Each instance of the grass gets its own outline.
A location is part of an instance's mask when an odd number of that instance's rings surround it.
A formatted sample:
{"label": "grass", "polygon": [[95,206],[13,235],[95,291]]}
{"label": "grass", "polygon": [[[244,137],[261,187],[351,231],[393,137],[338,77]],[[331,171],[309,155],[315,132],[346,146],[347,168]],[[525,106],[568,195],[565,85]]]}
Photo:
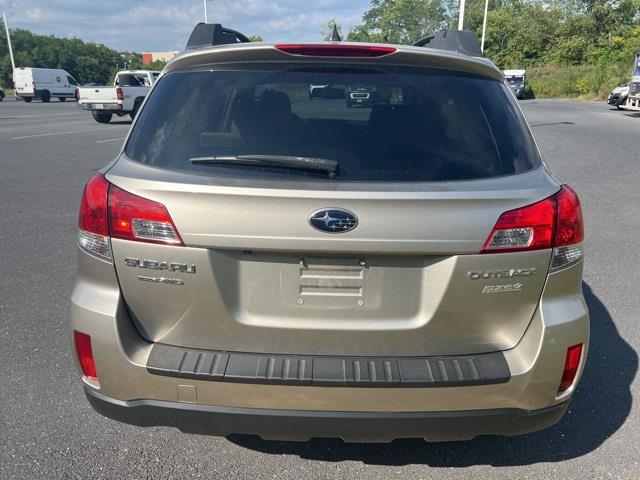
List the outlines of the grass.
{"label": "grass", "polygon": [[612,89],[629,81],[631,72],[629,65],[621,65],[615,64],[601,65],[581,65],[565,66],[553,65],[541,67],[532,67],[527,70],[528,82],[530,91],[528,96],[538,98],[580,98],[588,100],[600,100],[605,99]]}

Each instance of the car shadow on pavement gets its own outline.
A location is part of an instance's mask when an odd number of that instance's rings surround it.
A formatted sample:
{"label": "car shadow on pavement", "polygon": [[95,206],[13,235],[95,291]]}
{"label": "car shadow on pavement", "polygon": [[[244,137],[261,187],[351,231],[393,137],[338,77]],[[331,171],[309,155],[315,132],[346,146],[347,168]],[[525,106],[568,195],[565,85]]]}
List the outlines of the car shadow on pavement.
{"label": "car shadow on pavement", "polygon": [[630,412],[632,401],[630,387],[638,367],[638,356],[631,346],[619,335],[610,313],[587,284],[583,283],[584,295],[590,311],[591,321],[591,337],[588,361],[581,381],[575,393],[568,411],[560,422],[547,430],[517,437],[482,436],[467,442],[429,443],[417,439],[397,440],[390,444],[349,444],[336,439],[320,439],[307,442],[285,442],[267,441],[251,436],[232,436],[228,439],[236,444],[262,453],[280,455],[296,455],[304,459],[333,462],[348,461],[360,461],[366,464],[399,466],[413,464],[423,464],[435,467],[463,467],[475,465],[507,466],[526,465],[541,462],[557,462],[582,456],[594,450],[602,444],[622,426]]}

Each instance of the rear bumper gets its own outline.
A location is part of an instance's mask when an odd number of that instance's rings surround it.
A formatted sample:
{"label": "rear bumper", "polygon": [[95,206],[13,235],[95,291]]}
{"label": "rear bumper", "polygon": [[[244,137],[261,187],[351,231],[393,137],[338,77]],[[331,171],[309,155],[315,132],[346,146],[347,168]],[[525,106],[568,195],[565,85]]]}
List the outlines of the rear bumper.
{"label": "rear bumper", "polygon": [[[95,111],[102,113],[122,113],[122,105],[118,104],[100,103],[95,103],[80,103],[80,108],[84,110]],[[97,106],[102,106],[98,109]]]}
{"label": "rear bumper", "polygon": [[[341,437],[351,441],[386,441],[394,438],[423,437],[429,440],[461,440],[484,434],[515,435],[545,428],[562,417],[576,384],[561,395],[557,393],[568,347],[582,342],[584,351],[576,382],[581,374],[587,354],[589,337],[589,319],[581,288],[582,262],[549,276],[537,310],[525,334],[513,349],[502,351],[509,375],[499,382],[467,382],[462,370],[462,380],[454,384],[423,378],[411,385],[405,383],[407,370],[398,366],[399,377],[390,375],[393,385],[378,385],[331,374],[319,383],[314,374],[298,384],[289,378],[258,378],[258,365],[269,365],[262,355],[239,355],[237,368],[230,365],[224,373],[231,378],[217,379],[213,356],[175,348],[184,360],[181,366],[152,356],[157,345],[143,340],[134,325],[121,294],[113,265],[80,253],[79,260],[81,273],[72,296],[71,329],[90,334],[100,385],[99,391],[85,383],[91,403],[98,412],[117,420],[138,425],[171,425],[187,431],[220,435],[236,434],[256,434],[269,439],[303,439],[315,437]],[[441,359],[446,370],[446,359]]]}
{"label": "rear bumper", "polygon": [[107,417],[126,423],[141,426],[173,426],[186,433],[226,436],[233,434],[257,434],[267,440],[272,439],[294,441],[305,441],[315,438],[337,437],[349,442],[390,442],[397,438],[423,438],[429,441],[467,440],[479,435],[490,434],[514,436],[550,427],[562,417],[569,405],[568,401],[554,406],[534,411],[506,409],[430,412],[362,412],[306,411],[223,407],[150,400],[120,401],[110,398],[86,388],[85,392],[89,402],[96,411]]}

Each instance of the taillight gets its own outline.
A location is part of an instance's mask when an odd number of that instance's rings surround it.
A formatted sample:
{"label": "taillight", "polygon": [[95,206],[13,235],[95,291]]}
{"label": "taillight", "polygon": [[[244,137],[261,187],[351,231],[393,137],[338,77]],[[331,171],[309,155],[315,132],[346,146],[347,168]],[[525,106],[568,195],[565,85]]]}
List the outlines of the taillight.
{"label": "taillight", "polygon": [[576,193],[569,187],[565,185],[556,196],[558,214],[557,219],[556,234],[551,269],[553,271],[567,266],[577,262],[582,259],[583,255],[582,242],[584,238],[584,226],[581,208],[579,199]]}
{"label": "taillight", "polygon": [[552,248],[556,210],[556,203],[553,196],[538,203],[507,212],[501,215],[491,234],[485,243],[483,252],[488,253],[494,253],[527,250],[535,250]]}
{"label": "taillight", "polygon": [[379,57],[391,54],[398,50],[394,47],[367,45],[331,44],[277,44],[275,48],[286,53],[297,55],[312,56],[341,57],[364,57],[366,58]]}
{"label": "taillight", "polygon": [[80,206],[78,243],[81,248],[88,252],[108,261],[112,261],[111,243],[110,238],[116,238],[135,241],[175,245],[183,245],[182,240],[166,208],[160,203],[137,196],[110,184],[100,172],[91,178],[85,187]]}
{"label": "taillight", "polygon": [[32,82],[32,85],[34,93],[35,93],[36,89],[36,83],[34,82]]}
{"label": "taillight", "polygon": [[573,384],[575,380],[582,356],[583,344],[578,344],[567,348],[565,363],[561,380],[558,390],[558,393],[562,393],[569,389]]}
{"label": "taillight", "polygon": [[78,101],[79,101],[80,97],[79,88],[76,88],[74,94],[75,99]]}
{"label": "taillight", "polygon": [[124,100],[124,95],[123,91],[121,87],[116,87],[116,94],[117,100],[122,101]]}
{"label": "taillight", "polygon": [[95,385],[99,387],[97,372],[91,344],[91,337],[85,333],[74,331],[74,341],[79,364],[83,373],[84,377]]}
{"label": "taillight", "polygon": [[112,256],[109,235],[107,201],[109,188],[109,184],[101,173],[96,173],[88,182],[85,187],[82,198],[80,207],[78,223],[79,228],[78,241],[79,246],[86,251],[111,262]]}
{"label": "taillight", "polygon": [[565,185],[555,196],[558,208],[558,215],[555,246],[558,247],[576,244],[582,242],[584,238],[584,230],[582,214],[580,202],[578,197],[574,190]]}
{"label": "taillight", "polygon": [[484,245],[483,253],[498,253],[536,250],[553,248],[553,255],[551,265],[551,270],[556,270],[575,263],[581,259],[583,255],[581,244],[584,238],[584,231],[582,214],[578,195],[569,187],[564,185],[558,193],[537,203],[504,213],[499,219]]}
{"label": "taillight", "polygon": [[162,204],[132,194],[112,185],[109,192],[109,226],[111,237],[128,240],[177,245],[184,245],[166,208]]}

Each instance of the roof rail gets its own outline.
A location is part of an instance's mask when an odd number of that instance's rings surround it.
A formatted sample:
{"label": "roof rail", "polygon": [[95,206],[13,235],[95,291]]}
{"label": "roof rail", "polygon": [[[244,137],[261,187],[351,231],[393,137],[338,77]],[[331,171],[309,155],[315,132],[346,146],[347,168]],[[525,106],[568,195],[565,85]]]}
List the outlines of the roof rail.
{"label": "roof rail", "polygon": [[250,42],[249,38],[237,31],[224,27],[220,24],[214,24],[198,23],[194,28],[187,43],[186,50],[191,50],[205,47]]}
{"label": "roof rail", "polygon": [[471,56],[482,57],[483,53],[475,33],[469,30],[445,30],[433,34],[417,41],[414,46],[424,47],[442,50],[452,51]]}

